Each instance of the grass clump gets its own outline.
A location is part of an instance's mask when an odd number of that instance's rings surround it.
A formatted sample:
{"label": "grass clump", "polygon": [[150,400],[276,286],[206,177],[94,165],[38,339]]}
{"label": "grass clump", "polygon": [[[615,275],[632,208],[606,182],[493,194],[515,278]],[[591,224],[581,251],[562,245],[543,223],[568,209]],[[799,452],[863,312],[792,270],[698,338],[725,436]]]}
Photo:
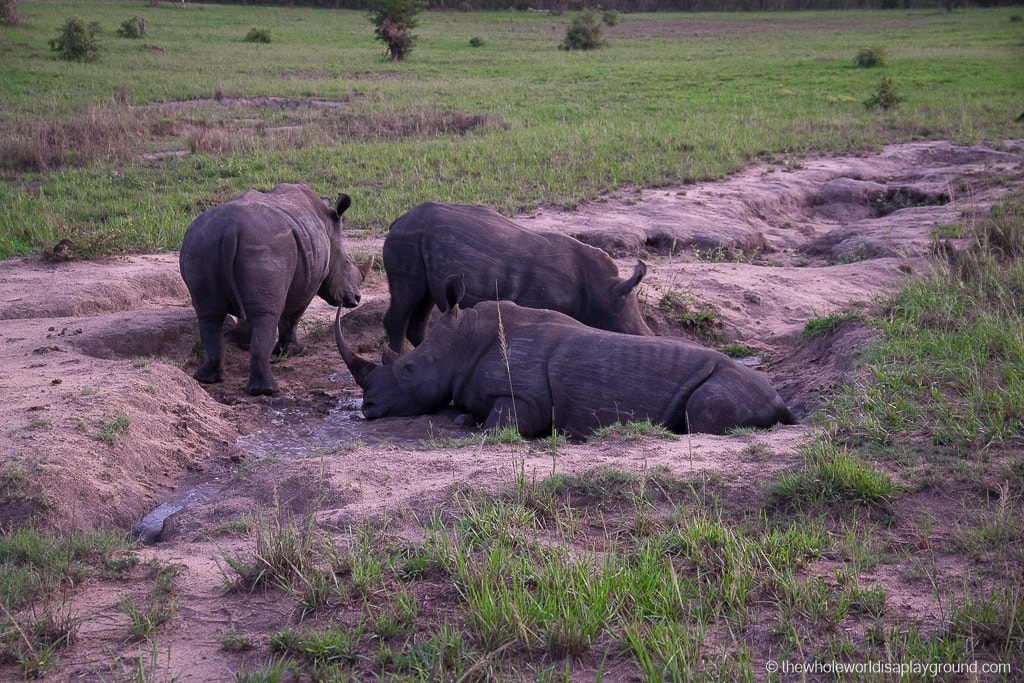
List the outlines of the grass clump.
{"label": "grass clump", "polygon": [[270,29],[262,27],[254,27],[249,30],[244,39],[244,42],[255,43],[272,43],[272,34]]}
{"label": "grass clump", "polygon": [[805,466],[802,470],[777,475],[775,482],[767,488],[767,497],[770,504],[779,507],[800,510],[816,509],[821,507],[858,505],[885,506],[896,492],[897,488],[888,475],[863,463],[847,452],[840,449],[826,437],[804,445]]}
{"label": "grass clump", "polygon": [[845,313],[834,313],[826,316],[813,318],[807,321],[801,335],[807,338],[814,339],[833,333],[846,321],[859,318],[858,314],[854,312],[849,312]]}
{"label": "grass clump", "polygon": [[855,65],[861,68],[873,68],[881,66],[885,64],[887,57],[887,50],[883,47],[875,46],[860,50],[854,58]]}
{"label": "grass clump", "polygon": [[100,45],[98,37],[101,27],[98,21],[86,22],[77,18],[67,18],[59,36],[50,40],[49,44],[52,51],[56,52],[59,58],[69,61],[94,62],[98,60],[100,55]]}

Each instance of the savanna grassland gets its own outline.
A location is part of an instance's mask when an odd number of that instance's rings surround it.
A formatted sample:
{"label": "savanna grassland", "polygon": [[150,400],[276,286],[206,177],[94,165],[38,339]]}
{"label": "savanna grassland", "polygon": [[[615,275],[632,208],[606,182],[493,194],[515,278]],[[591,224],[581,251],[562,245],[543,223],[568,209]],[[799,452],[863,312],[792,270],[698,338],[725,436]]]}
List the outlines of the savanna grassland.
{"label": "savanna grassland", "polygon": [[[924,228],[932,244],[930,268],[895,295],[810,317],[787,355],[856,330],[875,341],[853,353],[857,366],[798,427],[690,441],[644,423],[615,426],[580,445],[558,437],[525,442],[509,433],[433,437],[416,446],[345,443],[291,461],[274,454],[230,460],[234,496],[178,520],[167,541],[144,549],[119,526],[56,530],[45,523],[44,462],[32,459],[33,439],[117,464],[144,460],[157,452],[128,453],[155,416],[180,408],[179,441],[156,449],[202,443],[201,418],[246,413],[251,422],[274,406],[238,398],[230,387],[198,389],[183,371],[196,361],[141,357],[108,364],[138,385],[132,405],[78,419],[44,407],[38,387],[4,434],[25,453],[0,453],[0,676],[104,681],[563,680],[1018,680],[1024,671],[1024,323],[1024,193],[1019,172],[971,176],[1003,192],[995,206]],[[861,155],[897,141],[944,140],[1021,154],[1024,30],[1019,10],[622,15],[600,51],[558,51],[569,18],[525,12],[424,13],[409,60],[388,64],[363,12],[286,8],[40,0],[21,3],[19,24],[0,27],[0,258],[26,257],[30,266],[174,251],[194,215],[251,187],[303,181],[325,196],[343,190],[355,200],[346,217],[351,240],[374,246],[394,218],[424,199],[488,204],[508,214],[541,206],[573,208],[592,200],[629,201],[629,188],[686,187],[761,163],[788,174],[816,155]],[[363,516],[347,511],[433,461],[443,494]],[[317,357],[282,360],[275,371],[308,381],[321,404],[337,401],[325,378],[330,342],[314,320],[305,331]],[[99,59],[83,63],[56,59],[48,44],[70,16],[101,23]],[[91,362],[68,352],[76,323],[64,321],[16,368]],[[99,373],[82,379],[68,371],[58,383],[74,407],[118,395]],[[700,285],[650,303],[647,314],[713,324],[671,303],[699,304]],[[499,470],[500,485],[483,488],[442,471],[449,461],[460,470]],[[886,76],[901,99],[888,109],[866,107]],[[145,18],[146,36],[123,39],[116,29],[132,16]],[[867,48],[882,48],[883,65],[859,68],[854,57]],[[691,266],[717,266],[731,255],[693,251]],[[696,470],[705,447],[726,463]],[[739,255],[740,265],[768,265],[771,257]],[[948,192],[969,197],[974,189],[966,180]],[[839,665],[875,665],[845,676]],[[115,489],[116,477],[84,483]],[[271,42],[244,40],[254,27]]]}
{"label": "savanna grassland", "polygon": [[[862,150],[897,140],[932,138],[964,143],[1013,137],[1019,133],[1021,24],[1011,21],[1012,11],[687,15],[630,15],[606,32],[610,44],[599,51],[558,51],[568,18],[525,12],[423,14],[416,47],[404,64],[386,63],[365,14],[354,11],[135,3],[24,3],[21,24],[0,29],[4,71],[0,74],[2,205],[0,212],[0,256],[38,252],[67,237],[84,254],[177,248],[184,228],[199,210],[253,187],[304,181],[326,196],[342,190],[356,198],[348,225],[380,232],[407,208],[425,199],[485,203],[507,213],[545,204],[573,206],[623,184],[648,187],[718,177],[760,159]],[[99,60],[87,63],[57,60],[48,45],[71,16],[101,24]],[[863,105],[887,75],[907,100],[897,110],[870,110]],[[885,49],[887,62],[874,70],[855,67],[856,53],[872,46]],[[135,39],[117,37],[118,26],[136,16],[146,19],[146,36]],[[243,40],[254,26],[269,31],[270,44]]]}

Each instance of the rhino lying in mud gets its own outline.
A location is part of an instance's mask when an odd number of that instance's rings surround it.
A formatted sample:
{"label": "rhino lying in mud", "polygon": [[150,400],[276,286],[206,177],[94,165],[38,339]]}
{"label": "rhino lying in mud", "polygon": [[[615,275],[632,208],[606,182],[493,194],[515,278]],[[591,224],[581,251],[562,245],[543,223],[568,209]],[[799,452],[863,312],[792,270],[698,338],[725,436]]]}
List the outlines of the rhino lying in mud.
{"label": "rhino lying in mud", "polygon": [[512,302],[483,302],[465,310],[459,305],[464,295],[461,278],[455,276],[446,281],[445,308],[421,346],[388,364],[378,365],[354,353],[342,335],[339,308],[334,330],[340,354],[364,393],[362,412],[369,419],[434,413],[451,402],[489,430],[514,424],[524,437],[540,436],[554,429],[579,439],[599,428],[618,422],[650,420],[678,433],[697,432],[720,434],[737,427],[763,428],[795,422],[786,404],[763,376],[718,352],[677,338],[636,336],[597,330],[557,312],[520,307]]}
{"label": "rhino lying in mud", "polygon": [[400,353],[405,337],[416,347],[422,342],[432,308],[444,306],[443,284],[447,276],[461,274],[465,277],[465,308],[487,300],[508,300],[526,307],[559,311],[595,328],[638,335],[654,335],[641,316],[635,289],[646,273],[646,266],[640,261],[629,279],[620,279],[614,261],[603,251],[562,234],[530,232],[487,207],[426,202],[411,209],[391,225],[383,246],[383,259],[392,300],[383,320],[390,348]]}
{"label": "rhino lying in mud", "polygon": [[334,208],[303,184],[279,184],[267,193],[252,190],[224,204],[207,210],[192,222],[184,236],[178,265],[195,307],[205,358],[194,376],[199,382],[212,383],[224,380],[222,326],[228,313],[240,317],[251,326],[249,394],[274,394],[279,389],[270,372],[271,354],[299,354],[303,347],[295,342],[296,324],[316,294],[333,306],[355,307],[360,299],[360,285],[367,271],[357,268],[343,246],[341,216],[351,204],[350,196],[340,193]]}

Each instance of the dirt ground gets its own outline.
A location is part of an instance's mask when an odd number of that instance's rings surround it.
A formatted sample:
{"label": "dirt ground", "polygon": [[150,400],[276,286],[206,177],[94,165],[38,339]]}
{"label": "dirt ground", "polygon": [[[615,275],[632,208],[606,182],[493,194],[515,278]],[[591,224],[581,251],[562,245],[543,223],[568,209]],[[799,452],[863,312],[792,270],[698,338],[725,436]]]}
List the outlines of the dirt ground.
{"label": "dirt ground", "polygon": [[[248,358],[242,350],[229,346],[226,382],[206,387],[191,379],[198,362],[194,314],[177,269],[177,254],[134,255],[97,262],[50,262],[37,258],[0,262],[0,367],[0,525],[33,519],[54,529],[137,529],[158,542],[142,551],[145,558],[181,564],[179,614],[161,637],[160,664],[182,680],[223,680],[242,660],[221,648],[218,635],[257,622],[264,630],[292,622],[291,609],[269,597],[224,602],[223,557],[246,546],[246,539],[211,538],[211,529],[244,513],[277,505],[314,512],[319,521],[338,529],[384,513],[400,521],[425,514],[460,488],[489,492],[511,483],[517,470],[543,478],[553,467],[550,451],[539,445],[451,445],[450,436],[465,440],[478,432],[455,425],[443,415],[367,422],[358,413],[359,391],[337,354],[330,331],[334,310],[317,299],[300,325],[308,353],[273,365],[283,391],[273,398],[244,395]],[[604,464],[638,473],[661,465],[681,476],[713,473],[740,497],[775,470],[798,465],[797,447],[809,431],[808,418],[837,386],[856,379],[856,354],[875,332],[852,320],[833,333],[811,339],[802,334],[807,321],[838,313],[864,311],[911,278],[927,275],[938,234],[956,247],[954,225],[967,225],[1022,179],[1023,146],[959,147],[940,141],[889,146],[877,154],[848,158],[825,157],[760,164],[723,180],[675,188],[625,189],[571,212],[545,207],[515,219],[529,229],[562,231],[610,251],[625,274],[640,257],[651,267],[639,294],[646,314],[657,334],[689,335],[712,346],[745,345],[804,424],[761,433],[719,437],[696,434],[677,439],[603,440],[559,446],[556,465],[559,472],[576,472]],[[62,655],[55,680],[106,680],[104,673],[154,653],[124,640],[125,617],[112,609],[121,586],[87,585],[74,604],[84,620],[75,645]],[[384,340],[380,321],[388,301],[386,279],[376,270],[364,284],[363,303],[343,318],[347,334],[363,353],[378,354]],[[383,236],[348,238],[347,247],[358,258],[379,254]],[[694,311],[707,313],[698,329],[680,320]],[[753,445],[771,458],[750,458]]]}

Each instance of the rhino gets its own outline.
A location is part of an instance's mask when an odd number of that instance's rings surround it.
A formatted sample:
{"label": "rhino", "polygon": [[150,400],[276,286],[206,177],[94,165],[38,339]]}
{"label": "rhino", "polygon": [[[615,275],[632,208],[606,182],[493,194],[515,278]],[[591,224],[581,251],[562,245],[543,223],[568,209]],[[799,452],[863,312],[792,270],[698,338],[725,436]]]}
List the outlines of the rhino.
{"label": "rhino", "polygon": [[253,190],[206,211],[193,220],[183,238],[178,265],[196,312],[204,358],[194,377],[202,383],[216,383],[224,380],[222,327],[228,313],[241,318],[240,324],[251,326],[250,373],[246,389],[250,395],[272,395],[280,389],[270,371],[271,353],[295,355],[304,349],[295,339],[296,324],[316,294],[333,306],[354,307],[360,302],[360,286],[370,265],[360,270],[344,248],[340,218],[351,205],[351,198],[342,192],[332,207],[304,184],[279,184],[267,192]]}
{"label": "rhino", "polygon": [[390,349],[401,353],[406,337],[414,347],[422,342],[433,306],[444,306],[443,286],[447,276],[463,274],[465,286],[464,308],[486,300],[509,300],[526,307],[559,311],[595,328],[638,335],[654,335],[641,315],[635,289],[647,272],[646,264],[638,262],[630,278],[620,279],[616,264],[605,252],[563,234],[528,231],[486,206],[428,202],[415,206],[392,223],[382,247],[391,300],[383,321]]}
{"label": "rhino", "polygon": [[716,351],[679,338],[638,336],[597,330],[558,312],[527,308],[508,301],[482,302],[468,309],[461,306],[465,293],[461,277],[455,276],[446,281],[444,309],[421,345],[388,363],[377,364],[354,352],[342,335],[340,307],[334,324],[338,351],[364,393],[362,412],[367,419],[435,413],[451,403],[489,431],[513,425],[525,437],[541,436],[555,430],[574,438],[585,438],[599,428],[620,422],[649,420],[677,433],[696,432],[722,434],[739,427],[762,428],[795,422],[789,408],[763,375]]}

